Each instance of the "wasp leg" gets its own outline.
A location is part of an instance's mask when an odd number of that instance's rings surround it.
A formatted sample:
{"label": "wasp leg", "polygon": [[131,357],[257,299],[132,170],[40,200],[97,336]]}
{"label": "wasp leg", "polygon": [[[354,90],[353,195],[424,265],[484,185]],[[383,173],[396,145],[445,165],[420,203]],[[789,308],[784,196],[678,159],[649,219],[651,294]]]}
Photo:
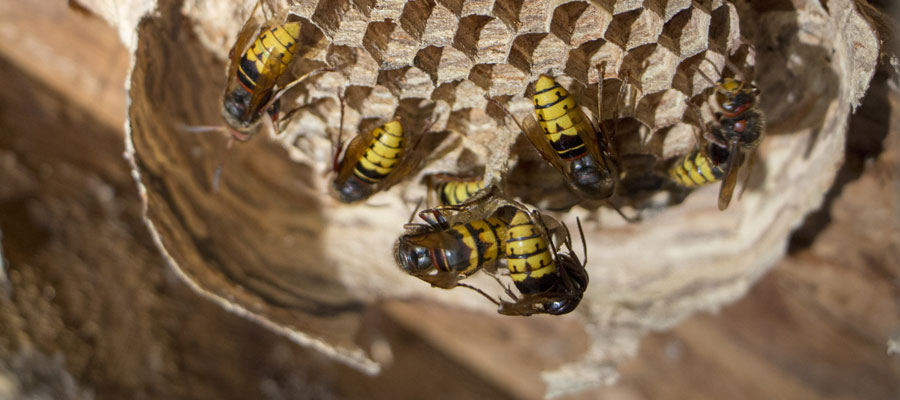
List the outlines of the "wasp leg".
{"label": "wasp leg", "polygon": [[456,285],[463,287],[473,290],[480,294],[489,300],[493,303],[498,306],[501,306],[501,300],[497,300],[492,297],[480,289],[470,285],[463,283],[459,283]]}

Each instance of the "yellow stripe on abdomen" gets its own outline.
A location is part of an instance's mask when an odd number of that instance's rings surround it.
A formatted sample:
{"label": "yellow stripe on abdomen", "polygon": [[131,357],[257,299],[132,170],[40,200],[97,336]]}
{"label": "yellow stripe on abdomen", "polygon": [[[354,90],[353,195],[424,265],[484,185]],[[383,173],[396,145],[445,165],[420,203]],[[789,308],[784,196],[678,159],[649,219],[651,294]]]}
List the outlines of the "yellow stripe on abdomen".
{"label": "yellow stripe on abdomen", "polygon": [[549,250],[549,244],[545,236],[540,233],[526,212],[517,211],[508,228],[506,247],[507,266],[510,272],[511,279],[515,282],[521,282],[528,278],[537,279],[556,272],[556,267]]}
{"label": "yellow stripe on abdomen", "polygon": [[695,150],[677,161],[668,171],[670,178],[678,184],[685,187],[691,188],[717,182],[721,179],[715,175],[723,173],[719,167],[711,164],[707,158],[699,150]]}
{"label": "yellow stripe on abdomen", "polygon": [[373,140],[361,158],[357,163],[354,169],[354,174],[361,179],[370,183],[374,183],[386,177],[399,162],[403,152],[403,134],[402,127],[398,121],[392,121],[373,130]]}

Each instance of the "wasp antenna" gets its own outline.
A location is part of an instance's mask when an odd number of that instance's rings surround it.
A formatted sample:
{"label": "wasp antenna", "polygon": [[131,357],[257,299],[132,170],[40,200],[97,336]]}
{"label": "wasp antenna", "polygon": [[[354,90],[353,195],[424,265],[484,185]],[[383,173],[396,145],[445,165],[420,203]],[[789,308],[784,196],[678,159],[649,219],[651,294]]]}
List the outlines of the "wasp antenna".
{"label": "wasp antenna", "polygon": [[199,125],[191,125],[179,124],[178,127],[179,130],[189,133],[201,133],[218,132],[225,133],[227,128],[225,126]]}
{"label": "wasp antenna", "polygon": [[504,106],[497,100],[489,96],[485,95],[485,99],[499,108],[504,114],[512,119],[520,129],[523,133],[525,130],[523,126],[517,118]]}
{"label": "wasp antenna", "polygon": [[422,203],[424,198],[423,197],[419,199],[407,223],[407,224],[411,224]]}
{"label": "wasp antenna", "polygon": [[587,265],[588,256],[587,255],[587,249],[586,242],[581,222],[580,223],[580,218],[576,216],[576,222],[579,232],[582,244],[583,250],[583,258],[582,269]]}
{"label": "wasp antenna", "polygon": [[743,85],[745,78],[744,74],[741,69],[730,60],[731,59],[726,58],[725,60],[725,64],[728,69],[734,74],[736,79],[740,81]]}
{"label": "wasp antenna", "polygon": [[234,142],[234,137],[229,137],[223,150],[220,156],[220,160],[218,165],[214,173],[212,183],[212,189],[214,193],[217,193],[219,189],[220,176],[227,158],[227,157]]}

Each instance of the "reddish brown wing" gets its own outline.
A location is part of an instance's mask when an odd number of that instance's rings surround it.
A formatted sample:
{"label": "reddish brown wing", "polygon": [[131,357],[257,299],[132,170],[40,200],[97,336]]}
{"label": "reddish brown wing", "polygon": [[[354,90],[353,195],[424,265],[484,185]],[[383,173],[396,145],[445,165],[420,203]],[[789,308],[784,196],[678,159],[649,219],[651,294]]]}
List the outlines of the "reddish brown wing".
{"label": "reddish brown wing", "polygon": [[466,249],[465,245],[456,237],[445,231],[433,231],[414,235],[411,235],[406,238],[406,241],[412,244],[428,248],[450,250],[457,250],[462,251]]}
{"label": "reddish brown wing", "polygon": [[249,43],[257,37],[259,25],[255,22],[253,17],[262,2],[259,1],[249,15],[237,37],[237,40],[231,48],[229,54],[229,63],[226,76],[230,79],[233,78],[237,67]]}
{"label": "reddish brown wing", "polygon": [[528,115],[524,120],[521,128],[526,137],[540,154],[544,160],[549,163],[561,173],[571,179],[568,168],[566,168],[563,160],[559,156],[557,152],[551,147],[550,143],[543,130],[536,119],[532,115]]}
{"label": "reddish brown wing", "polygon": [[[250,121],[254,120],[265,111],[262,106],[269,100],[270,96],[274,95],[272,90],[275,85],[280,73],[278,73],[281,69],[281,61],[284,55],[283,51],[276,53],[270,53],[263,68],[260,72],[255,85],[248,107],[245,111],[244,117],[246,121]],[[267,49],[271,52],[273,49]]]}
{"label": "reddish brown wing", "polygon": [[[611,139],[596,121],[588,117],[588,112],[583,107],[573,111],[572,114],[580,114],[582,128],[577,129],[578,135],[585,144],[589,154],[598,162],[606,166],[610,170],[613,166],[611,158]],[[601,140],[604,145],[601,148]]]}
{"label": "reddish brown wing", "polygon": [[739,164],[741,156],[740,151],[740,145],[739,140],[736,138],[730,142],[729,149],[729,157],[726,166],[725,174],[719,194],[718,205],[720,211],[724,211],[729,206],[737,181],[737,177],[739,169]]}
{"label": "reddish brown wing", "polygon": [[353,172],[354,167],[371,144],[374,138],[374,129],[368,132],[360,134],[350,141],[344,154],[340,162],[335,182],[342,183],[346,181]]}

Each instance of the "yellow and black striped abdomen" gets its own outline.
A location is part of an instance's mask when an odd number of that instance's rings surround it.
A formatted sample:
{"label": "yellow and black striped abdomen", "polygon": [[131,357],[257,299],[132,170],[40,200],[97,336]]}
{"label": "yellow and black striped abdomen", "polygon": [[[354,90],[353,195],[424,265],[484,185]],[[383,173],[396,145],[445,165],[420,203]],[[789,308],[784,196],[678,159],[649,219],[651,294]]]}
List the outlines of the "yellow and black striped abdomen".
{"label": "yellow and black striped abdomen", "polygon": [[[263,31],[247,50],[241,59],[237,74],[240,82],[249,92],[253,92],[260,74],[266,74],[277,77],[285,71],[294,57],[300,35],[300,22],[290,22],[281,25],[277,25]],[[269,56],[282,54],[280,64],[275,71],[268,71],[266,66]]]}
{"label": "yellow and black striped abdomen", "polygon": [[700,186],[720,181],[724,175],[723,169],[719,166],[714,164],[700,151],[696,149],[690,153],[677,160],[675,164],[670,168],[668,172],[671,179],[681,186],[691,188]]}
{"label": "yellow and black striped abdomen", "polygon": [[516,212],[507,230],[506,252],[507,264],[511,277],[519,291],[525,294],[544,292],[554,285],[558,277],[556,273],[556,267],[549,249],[550,244],[546,236],[542,234],[527,213],[521,210]]}
{"label": "yellow and black striped abdomen", "polygon": [[467,275],[473,273],[489,262],[496,260],[505,253],[506,223],[497,217],[490,217],[483,220],[478,220],[451,227],[448,232],[464,244],[464,250],[444,250],[442,255],[435,256],[435,264],[440,271],[455,271]]}
{"label": "yellow and black striped abdomen", "polygon": [[533,97],[536,115],[538,120],[553,148],[563,160],[573,160],[581,157],[586,154],[585,144],[578,135],[578,129],[591,129],[574,100],[563,87],[551,78],[545,75],[541,75],[535,84],[535,92]]}
{"label": "yellow and black striped abdomen", "polygon": [[441,183],[436,187],[436,191],[440,194],[440,201],[442,205],[458,205],[466,201],[479,191],[484,188],[484,182],[480,180],[478,181],[450,181]]}
{"label": "yellow and black striped abdomen", "polygon": [[403,154],[403,131],[400,122],[395,120],[387,123],[377,128],[373,132],[373,140],[356,164],[354,169],[354,173],[357,177],[365,182],[372,184],[376,183],[388,175],[398,163]]}

